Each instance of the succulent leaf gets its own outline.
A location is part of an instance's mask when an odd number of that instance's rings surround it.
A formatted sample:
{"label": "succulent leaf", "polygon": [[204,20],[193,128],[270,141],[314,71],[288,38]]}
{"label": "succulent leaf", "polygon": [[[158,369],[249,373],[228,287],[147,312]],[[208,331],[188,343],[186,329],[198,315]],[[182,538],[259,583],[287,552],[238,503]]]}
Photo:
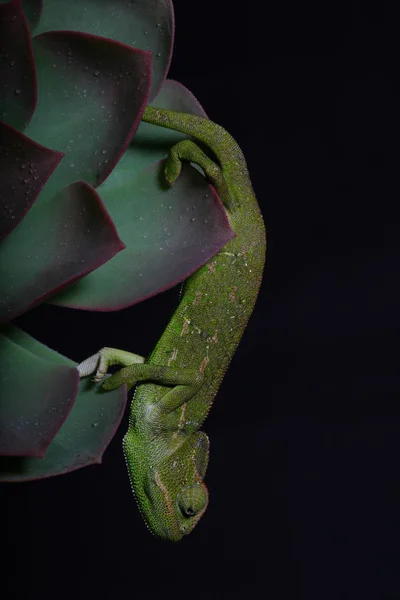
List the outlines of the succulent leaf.
{"label": "succulent leaf", "polygon": [[[65,365],[56,365],[32,354],[11,340],[0,329],[0,361],[1,367],[0,390],[0,455],[42,457],[50,443],[69,413],[77,393],[79,382],[78,372],[73,367]],[[34,397],[30,396],[27,402],[30,387],[35,390]],[[29,386],[25,385],[28,380]]]}
{"label": "succulent leaf", "polygon": [[102,197],[126,246],[125,250],[92,273],[78,281],[73,287],[56,297],[52,297],[51,302],[78,308],[108,311],[124,308],[167,289],[180,282],[211,258],[233,235],[220,201],[212,187],[205,183],[204,177],[189,165],[185,165],[173,188],[161,188],[163,162],[159,161],[127,181],[114,178],[114,185],[102,190]]}
{"label": "succulent leaf", "polygon": [[65,153],[65,157],[46,184],[38,201],[44,202],[65,186],[74,181],[81,179],[95,186],[99,185],[109,174],[130,142],[140,122],[141,116],[147,102],[151,76],[151,53],[129,47],[113,41],[90,35],[69,31],[45,33],[34,38],[33,43],[38,79],[38,100],[35,112],[25,134],[45,146]]}
{"label": "succulent leaf", "polygon": [[37,95],[35,69],[31,41],[28,24],[25,17],[20,0],[13,0],[9,2],[0,4],[0,120],[20,130],[24,129],[32,116]]}
{"label": "succulent leaf", "polygon": [[[53,476],[69,472],[93,464],[100,463],[104,452],[119,426],[126,404],[127,395],[125,386],[111,392],[103,392],[99,384],[94,384],[88,380],[82,380],[79,384],[79,392],[65,422],[64,422],[47,448],[44,458],[39,458],[32,456],[0,456],[0,481],[25,481]],[[52,350],[17,328],[11,325],[1,329],[0,346],[0,353],[4,339],[15,348],[14,357],[30,355],[31,364],[48,370],[46,376],[40,377],[36,370],[27,365],[33,377],[38,375],[38,382],[46,382],[48,387],[56,381],[55,373],[73,372],[74,378],[79,377],[74,362]],[[17,362],[6,365],[16,372],[18,368]],[[2,392],[0,403],[0,415],[2,420],[1,408],[5,397]],[[61,392],[66,398],[66,390],[61,387]],[[35,404],[40,397],[35,393]],[[5,356],[11,356],[11,352],[6,352]],[[23,409],[25,418],[25,403]]]}
{"label": "succulent leaf", "polygon": [[[179,133],[142,122],[134,140],[112,173],[98,190],[126,246],[125,251],[57,295],[51,297],[50,303],[77,308],[96,310],[116,310],[139,302],[181,282],[213,256],[233,236],[223,208],[213,189],[197,171],[187,166],[171,190],[163,183],[162,164],[159,159],[166,156],[171,147],[186,136]],[[200,104],[186,88],[176,82],[167,80],[154,104],[160,107],[206,116]]]}
{"label": "succulent leaf", "polygon": [[15,129],[0,121],[0,240],[5,237],[16,227],[33,204],[46,181],[63,157],[62,153],[53,151],[38,144]]}
{"label": "succulent leaf", "polygon": [[108,0],[74,0],[67,4],[65,0],[44,0],[42,13],[38,27],[35,31],[36,35],[50,31],[66,30],[82,32],[108,38],[129,46],[152,52],[152,86],[150,96],[150,101],[157,95],[167,74],[172,56],[174,35],[174,19],[173,6],[171,0],[114,0],[111,5]]}
{"label": "succulent leaf", "polygon": [[108,214],[101,200],[94,189],[85,182],[75,182],[63,190],[49,202],[32,208],[19,225],[1,244],[0,278],[1,282],[0,313],[0,323],[5,323],[27,310],[62,286],[86,274],[108,260],[124,247]]}

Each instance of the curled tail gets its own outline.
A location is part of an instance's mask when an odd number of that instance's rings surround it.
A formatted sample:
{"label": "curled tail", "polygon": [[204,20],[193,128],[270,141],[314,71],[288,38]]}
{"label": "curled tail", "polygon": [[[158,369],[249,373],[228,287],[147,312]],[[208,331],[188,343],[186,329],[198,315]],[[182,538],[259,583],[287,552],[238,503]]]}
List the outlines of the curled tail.
{"label": "curled tail", "polygon": [[235,140],[224,128],[208,119],[195,115],[147,106],[142,116],[142,120],[149,123],[178,131],[191,136],[202,142],[212,150],[221,166],[222,173],[227,184],[232,198],[235,203],[239,204],[243,191],[251,189],[251,185],[244,156],[239,146]]}

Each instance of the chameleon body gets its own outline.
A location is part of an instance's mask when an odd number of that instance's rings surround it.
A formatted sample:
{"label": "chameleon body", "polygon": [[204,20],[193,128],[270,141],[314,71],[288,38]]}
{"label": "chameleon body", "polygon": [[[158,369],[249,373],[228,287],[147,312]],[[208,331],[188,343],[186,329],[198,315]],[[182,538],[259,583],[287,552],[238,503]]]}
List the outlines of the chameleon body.
{"label": "chameleon body", "polygon": [[192,531],[207,507],[208,493],[203,480],[208,464],[209,442],[205,433],[199,430],[205,419],[252,312],[261,282],[266,250],[265,228],[248,174],[244,157],[237,143],[222,127],[202,117],[147,107],[142,120],[190,135],[208,146],[215,155],[219,165],[206,156],[195,143],[187,139],[173,147],[166,162],[165,175],[171,185],[179,175],[182,160],[188,160],[199,165],[218,192],[226,208],[227,216],[235,236],[223,249],[184,282],[179,305],[148,360],[123,351],[106,348],[77,366],[82,377],[96,371],[95,380],[100,381],[110,364],[119,364],[126,367],[104,381],[103,388],[112,389],[124,383],[130,388],[138,383],[131,408],[129,427],[122,443],[132,487],[142,514],[150,530],[158,537],[176,541]]}

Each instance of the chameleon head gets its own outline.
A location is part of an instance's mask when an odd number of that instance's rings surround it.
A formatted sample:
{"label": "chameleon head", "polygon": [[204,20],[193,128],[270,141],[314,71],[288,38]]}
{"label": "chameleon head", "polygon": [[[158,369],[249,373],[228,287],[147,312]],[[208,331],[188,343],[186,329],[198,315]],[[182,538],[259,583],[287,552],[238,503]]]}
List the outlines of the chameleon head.
{"label": "chameleon head", "polygon": [[208,502],[208,492],[203,480],[207,468],[209,451],[209,440],[204,432],[197,432],[192,434],[179,446],[177,450],[143,473],[143,477],[139,479],[132,474],[132,481],[136,498],[143,517],[152,533],[158,537],[173,541],[178,541],[192,531],[206,510]]}

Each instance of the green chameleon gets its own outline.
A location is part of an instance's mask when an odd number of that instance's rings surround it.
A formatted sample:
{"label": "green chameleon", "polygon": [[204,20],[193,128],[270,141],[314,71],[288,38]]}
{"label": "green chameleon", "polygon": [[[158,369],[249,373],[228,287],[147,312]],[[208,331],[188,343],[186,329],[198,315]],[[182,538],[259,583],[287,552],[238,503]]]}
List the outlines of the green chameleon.
{"label": "green chameleon", "polygon": [[220,126],[205,118],[147,106],[143,115],[144,121],[188,134],[208,146],[217,158],[219,165],[212,161],[192,140],[184,140],[173,146],[166,161],[164,174],[171,186],[181,173],[182,161],[189,161],[200,166],[218,193],[226,209],[229,222],[236,235],[221,251],[184,282],[179,304],[160,340],[147,360],[135,354],[110,348],[104,348],[78,365],[81,378],[94,373],[94,381],[102,381],[110,365],[122,365],[122,369],[103,382],[103,388],[110,391],[125,383],[129,389],[138,384],[131,407],[129,428],[122,442],[132,488],[145,522],[152,533],[161,538],[177,541],[191,532],[208,507],[208,492],[203,480],[208,465],[209,443],[207,435],[199,430],[206,417],[253,309],[261,282],[266,250],[265,228],[251,184],[243,155],[236,141]]}

